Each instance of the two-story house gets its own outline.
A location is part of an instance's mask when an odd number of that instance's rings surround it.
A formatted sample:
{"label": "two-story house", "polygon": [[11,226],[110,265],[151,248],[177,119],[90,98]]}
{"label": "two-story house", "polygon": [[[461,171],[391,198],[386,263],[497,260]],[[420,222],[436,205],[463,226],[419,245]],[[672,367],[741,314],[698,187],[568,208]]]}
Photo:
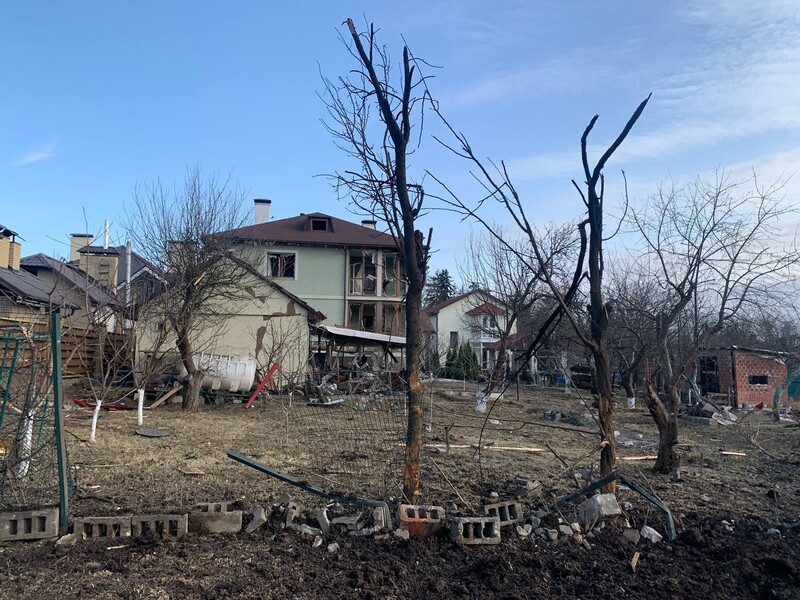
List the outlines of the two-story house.
{"label": "two-story house", "polygon": [[314,213],[270,221],[270,200],[255,200],[255,224],[227,232],[240,244],[247,246],[246,259],[265,276],[327,316],[324,324],[370,332],[405,335],[405,282],[395,237],[376,230],[375,221],[363,220],[360,225],[321,213]]}
{"label": "two-story house", "polygon": [[464,343],[468,343],[478,356],[482,369],[489,371],[493,370],[496,363],[500,340],[505,334],[509,337],[517,333],[516,322],[512,323],[510,330],[507,326],[509,317],[507,308],[504,303],[487,292],[480,290],[473,290],[427,308],[425,312],[429,319],[433,328],[433,345],[438,351],[442,360],[449,348],[457,348]]}

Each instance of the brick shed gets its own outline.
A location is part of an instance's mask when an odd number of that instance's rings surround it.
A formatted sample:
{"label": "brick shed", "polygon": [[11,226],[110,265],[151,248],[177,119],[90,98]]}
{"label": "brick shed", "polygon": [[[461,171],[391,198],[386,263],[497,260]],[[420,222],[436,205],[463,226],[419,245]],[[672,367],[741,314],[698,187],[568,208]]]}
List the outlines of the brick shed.
{"label": "brick shed", "polygon": [[[745,348],[737,346],[721,348],[710,348],[702,350],[698,359],[698,384],[703,395],[727,394],[733,407],[738,407],[743,403],[753,406],[763,402],[767,406],[771,405],[776,388],[785,381],[787,374],[786,360],[792,355],[786,353],[767,350]],[[782,400],[783,405],[788,403],[788,392],[784,390]]]}

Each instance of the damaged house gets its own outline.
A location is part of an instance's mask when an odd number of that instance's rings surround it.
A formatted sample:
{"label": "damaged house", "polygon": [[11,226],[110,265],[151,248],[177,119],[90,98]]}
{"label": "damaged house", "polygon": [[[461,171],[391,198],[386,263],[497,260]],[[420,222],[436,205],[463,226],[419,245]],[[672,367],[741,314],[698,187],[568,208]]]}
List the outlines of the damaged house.
{"label": "damaged house", "polygon": [[[787,377],[787,360],[793,356],[789,353],[760,349],[745,348],[740,346],[701,349],[698,359],[698,385],[702,395],[730,402],[735,409],[745,404],[751,407],[762,403],[767,406],[771,406],[777,386],[783,385]],[[788,402],[788,393],[784,390],[782,401]]]}

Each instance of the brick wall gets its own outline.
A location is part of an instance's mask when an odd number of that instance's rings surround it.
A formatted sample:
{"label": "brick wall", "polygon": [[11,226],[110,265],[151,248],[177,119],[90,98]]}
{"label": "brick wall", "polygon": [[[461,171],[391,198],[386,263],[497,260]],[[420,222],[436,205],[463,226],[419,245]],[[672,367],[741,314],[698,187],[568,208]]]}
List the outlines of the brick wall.
{"label": "brick wall", "polygon": [[[787,374],[787,368],[785,363],[779,359],[748,352],[734,351],[735,380],[736,398],[738,405],[745,403],[750,406],[763,402],[767,405],[771,405],[776,387],[785,381]],[[782,404],[788,404],[788,392],[784,391],[782,398]]]}

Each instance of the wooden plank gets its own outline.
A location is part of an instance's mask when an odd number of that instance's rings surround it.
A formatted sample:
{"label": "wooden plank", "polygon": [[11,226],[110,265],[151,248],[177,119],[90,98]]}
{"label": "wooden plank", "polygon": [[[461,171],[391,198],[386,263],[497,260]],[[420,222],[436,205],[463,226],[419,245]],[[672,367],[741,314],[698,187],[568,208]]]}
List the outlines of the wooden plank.
{"label": "wooden plank", "polygon": [[730,451],[720,451],[720,454],[728,456],[733,456],[744,457],[748,455],[744,452]]}
{"label": "wooden plank", "polygon": [[657,455],[648,455],[644,456],[637,456],[625,457],[621,457],[621,460],[626,461],[640,461],[653,460],[657,459]]}
{"label": "wooden plank", "polygon": [[180,390],[183,388],[180,385],[173,387],[173,389],[164,394],[154,402],[147,408],[150,409],[155,408],[159,406],[164,402],[176,394]]}

